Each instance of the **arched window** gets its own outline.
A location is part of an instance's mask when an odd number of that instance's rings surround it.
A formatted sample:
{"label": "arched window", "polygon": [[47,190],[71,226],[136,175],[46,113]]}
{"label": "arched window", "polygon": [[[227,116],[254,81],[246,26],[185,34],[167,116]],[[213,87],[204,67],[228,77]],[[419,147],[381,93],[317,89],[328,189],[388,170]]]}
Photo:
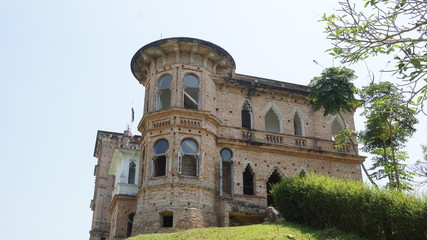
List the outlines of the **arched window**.
{"label": "arched window", "polygon": [[182,141],[180,145],[181,149],[179,153],[179,172],[181,175],[190,176],[198,176],[199,172],[198,167],[199,169],[199,156],[197,155],[198,151],[198,145],[193,139],[187,138]]}
{"label": "arched window", "polygon": [[281,130],[280,121],[278,117],[274,111],[273,108],[269,108],[271,109],[266,113],[265,118],[265,130],[269,132],[281,133]]}
{"label": "arched window", "polygon": [[232,177],[232,158],[233,154],[232,154],[231,150],[227,149],[228,148],[223,148],[220,152],[221,158],[220,169],[220,177],[221,195],[226,194],[231,195],[232,193],[232,188],[233,184]]}
{"label": "arched window", "polygon": [[250,164],[248,164],[245,169],[244,173],[243,174],[243,194],[248,195],[254,195],[254,174]]}
{"label": "arched window", "polygon": [[136,168],[136,163],[135,165],[134,161],[131,161],[129,165],[128,178],[128,184],[135,184]]}
{"label": "arched window", "polygon": [[156,110],[162,110],[170,107],[171,103],[171,93],[170,86],[172,79],[173,78],[169,75],[164,75],[166,76],[161,77],[158,82],[157,101],[156,106]]}
{"label": "arched window", "polygon": [[193,109],[198,109],[199,101],[199,79],[193,75],[186,75],[183,80],[184,81],[183,96],[183,104],[184,108]]}
{"label": "arched window", "polygon": [[337,116],[332,123],[331,126],[332,140],[334,140],[336,135],[342,130],[344,129],[344,127],[342,123],[343,122],[338,121],[338,120]]}
{"label": "arched window", "polygon": [[244,104],[241,112],[242,126],[244,128],[251,129],[253,128],[252,117],[252,109],[248,101],[246,100]]}
{"label": "arched window", "polygon": [[271,193],[272,187],[275,183],[276,184],[281,181],[281,177],[277,169],[275,169],[268,179],[267,184],[267,202],[268,206],[270,206],[274,205],[274,201],[273,197]]}
{"label": "arched window", "polygon": [[303,132],[303,125],[300,117],[298,113],[299,112],[295,112],[294,119],[294,134],[298,136],[302,136],[304,135]]}
{"label": "arched window", "polygon": [[152,162],[152,177],[166,176],[166,170],[167,162],[166,153],[168,149],[169,145],[168,146],[168,141],[164,139],[160,139],[162,140],[157,141],[153,149],[154,156]]}

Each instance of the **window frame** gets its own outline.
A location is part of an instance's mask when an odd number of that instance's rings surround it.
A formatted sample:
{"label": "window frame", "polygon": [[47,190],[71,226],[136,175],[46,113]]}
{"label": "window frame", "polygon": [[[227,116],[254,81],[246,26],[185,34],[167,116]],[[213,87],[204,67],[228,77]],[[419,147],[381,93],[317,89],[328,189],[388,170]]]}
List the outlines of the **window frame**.
{"label": "window frame", "polygon": [[[150,174],[152,178],[158,177],[162,177],[167,176],[168,163],[168,159],[167,155],[169,148],[169,142],[165,139],[161,138],[163,139],[158,139],[153,146],[153,156],[151,162],[151,174]],[[157,166],[156,163],[160,157],[165,157],[164,175],[156,175],[157,170],[156,167]],[[167,145],[167,149],[164,152],[160,153],[156,153],[156,149],[155,151],[156,145],[161,141],[166,141]]]}
{"label": "window frame", "polygon": [[[182,79],[183,83],[182,94],[182,107],[186,109],[192,109],[199,110],[200,108],[200,95],[201,97],[200,90],[200,82],[201,82],[198,76],[192,73],[187,73]],[[186,86],[185,82],[185,78],[188,76],[192,76],[197,79],[198,83],[196,88]],[[195,89],[197,92],[197,101],[194,101],[193,97],[188,93],[186,91],[187,87],[189,89]],[[193,107],[186,107],[186,100],[185,102],[186,97],[190,99],[196,106],[195,108]]]}

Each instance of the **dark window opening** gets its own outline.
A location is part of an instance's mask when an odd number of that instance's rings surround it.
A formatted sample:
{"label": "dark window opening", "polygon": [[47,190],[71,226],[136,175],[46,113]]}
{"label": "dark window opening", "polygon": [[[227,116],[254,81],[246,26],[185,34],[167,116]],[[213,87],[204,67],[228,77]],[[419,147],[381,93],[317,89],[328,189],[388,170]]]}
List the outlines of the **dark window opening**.
{"label": "dark window opening", "polygon": [[254,175],[251,166],[248,164],[243,174],[243,194],[248,195],[254,195]]}
{"label": "dark window opening", "polygon": [[134,214],[132,213],[133,214],[129,214],[127,224],[126,237],[131,237],[132,233],[132,229],[133,225]]}
{"label": "dark window opening", "polygon": [[230,161],[223,161],[222,164],[222,177],[223,177],[222,181],[222,185],[223,193],[232,195],[231,194],[232,192],[232,162]]}
{"label": "dark window opening", "polygon": [[131,161],[129,165],[128,180],[128,184],[135,184],[136,167],[136,165],[132,160],[132,163]]}
{"label": "dark window opening", "polygon": [[274,170],[273,172],[268,179],[267,184],[267,202],[268,206],[272,206],[274,205],[274,201],[273,196],[271,193],[271,192],[273,185],[278,183],[281,181],[281,177],[277,170]]}
{"label": "dark window opening", "polygon": [[242,126],[243,128],[252,129],[252,110],[248,102],[249,101],[245,101],[245,103],[241,112],[242,124]]}
{"label": "dark window opening", "polygon": [[169,215],[169,214],[167,215],[163,215],[163,222],[162,227],[173,227],[173,215]]}
{"label": "dark window opening", "polygon": [[162,155],[163,156],[159,156],[155,157],[154,162],[154,172],[153,176],[156,177],[161,176],[165,176],[166,174],[166,156]]}
{"label": "dark window opening", "polygon": [[153,149],[154,153],[154,157],[152,161],[152,177],[165,176],[166,174],[166,170],[167,160],[166,155],[165,155],[168,149],[168,143],[169,142],[164,139],[160,139],[162,140],[157,141]]}

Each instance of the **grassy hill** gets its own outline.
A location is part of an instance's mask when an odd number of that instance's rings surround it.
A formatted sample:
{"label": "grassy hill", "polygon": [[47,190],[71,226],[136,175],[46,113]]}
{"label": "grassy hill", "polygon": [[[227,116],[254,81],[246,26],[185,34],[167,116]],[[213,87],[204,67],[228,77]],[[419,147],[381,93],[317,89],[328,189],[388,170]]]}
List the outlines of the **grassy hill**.
{"label": "grassy hill", "polygon": [[162,234],[149,234],[141,235],[129,238],[126,240],[209,240],[220,240],[222,239],[233,240],[237,239],[246,240],[254,239],[265,240],[279,239],[284,240],[288,239],[301,240],[360,240],[364,239],[354,235],[344,234],[334,230],[317,230],[300,225],[288,222],[279,222],[277,223],[254,225],[239,227],[217,228],[192,229],[174,233]]}

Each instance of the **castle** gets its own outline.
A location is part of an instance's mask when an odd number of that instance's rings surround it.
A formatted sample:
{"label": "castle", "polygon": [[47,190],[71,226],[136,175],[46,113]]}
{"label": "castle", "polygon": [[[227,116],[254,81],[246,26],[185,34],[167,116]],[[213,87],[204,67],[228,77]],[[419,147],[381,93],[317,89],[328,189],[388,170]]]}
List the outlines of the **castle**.
{"label": "castle", "polygon": [[168,232],[192,228],[245,225],[263,222],[266,207],[275,203],[270,194],[271,185],[285,178],[309,172],[358,180],[362,179],[360,166],[363,159],[356,156],[352,149],[346,148],[335,150],[333,137],[346,125],[354,129],[353,114],[344,114],[345,123],[337,116],[323,116],[323,112],[313,112],[306,98],[310,89],[305,86],[235,73],[236,65],[231,55],[220,47],[207,41],[191,38],[170,38],[156,41],[144,46],[136,52],[131,61],[131,70],[135,77],[145,88],[144,114],[138,126],[141,136],[135,136],[127,129],[123,134],[98,130],[94,154],[97,159],[94,174],[96,178],[94,194],[91,204],[93,215],[90,240],[114,240],[145,233]]}

